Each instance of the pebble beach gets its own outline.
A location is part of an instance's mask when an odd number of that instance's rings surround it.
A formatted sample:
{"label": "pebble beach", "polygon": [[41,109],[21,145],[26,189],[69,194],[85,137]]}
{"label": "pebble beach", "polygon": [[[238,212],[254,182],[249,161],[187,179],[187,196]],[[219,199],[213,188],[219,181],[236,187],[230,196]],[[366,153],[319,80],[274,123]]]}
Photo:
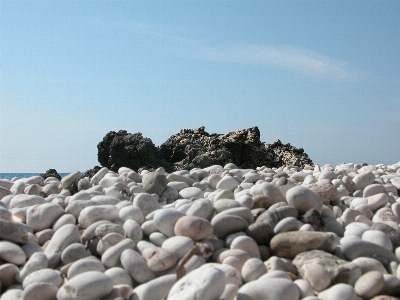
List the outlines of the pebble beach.
{"label": "pebble beach", "polygon": [[400,299],[400,162],[390,165],[355,164],[290,166],[278,168],[259,167],[255,169],[241,169],[231,163],[168,173],[162,168],[152,171],[145,170],[139,173],[123,166],[116,173],[104,167],[91,178],[82,178],[78,170],[61,178],[34,176],[27,178],[0,179],[0,268],[1,300],[25,299],[29,300],[68,299],[141,300],[173,299],[182,300],[277,300]]}

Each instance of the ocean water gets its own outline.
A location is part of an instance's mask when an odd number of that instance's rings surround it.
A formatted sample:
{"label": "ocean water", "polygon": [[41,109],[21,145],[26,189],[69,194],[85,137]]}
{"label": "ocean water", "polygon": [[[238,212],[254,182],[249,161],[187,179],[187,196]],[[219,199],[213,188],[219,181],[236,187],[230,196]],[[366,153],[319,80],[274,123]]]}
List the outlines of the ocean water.
{"label": "ocean water", "polygon": [[[14,178],[28,178],[32,176],[37,176],[41,174],[42,173],[0,173],[0,179],[7,179],[11,180]],[[59,173],[60,176],[63,177],[69,174],[70,173]],[[43,173],[45,173],[44,171]]]}

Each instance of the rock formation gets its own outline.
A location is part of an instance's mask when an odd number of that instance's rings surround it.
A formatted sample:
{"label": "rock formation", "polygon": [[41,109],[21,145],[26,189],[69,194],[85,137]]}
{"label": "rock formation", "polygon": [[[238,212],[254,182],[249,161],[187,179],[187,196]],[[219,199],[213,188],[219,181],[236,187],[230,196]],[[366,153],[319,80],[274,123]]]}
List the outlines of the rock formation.
{"label": "rock formation", "polygon": [[124,166],[137,170],[145,168],[153,170],[161,166],[170,171],[185,169],[202,168],[215,164],[222,165],[229,163],[234,163],[240,168],[255,168],[260,166],[277,167],[288,165],[302,166],[313,163],[302,148],[296,148],[288,144],[282,144],[279,139],[272,144],[267,144],[260,141],[260,132],[257,126],[224,134],[208,134],[203,126],[196,129],[183,129],[177,134],[173,135],[164,143],[160,147],[156,147],[149,138],[143,138],[141,133],[131,134],[126,131],[122,130],[117,133],[113,131],[109,132],[98,145],[98,159],[101,165],[116,171],[119,167]]}
{"label": "rock formation", "polygon": [[49,177],[54,177],[60,180],[61,180],[61,177],[55,169],[49,169],[44,173],[39,175],[45,179]]}
{"label": "rock formation", "polygon": [[110,169],[111,170],[116,171],[121,167],[127,167],[136,170],[142,169],[144,168],[150,170],[155,169],[161,166],[167,168],[168,163],[162,158],[162,155],[158,149],[149,138],[143,138],[142,134],[140,133],[131,134],[124,130],[117,131],[119,132],[110,131],[97,146],[98,150],[98,160],[101,165]]}

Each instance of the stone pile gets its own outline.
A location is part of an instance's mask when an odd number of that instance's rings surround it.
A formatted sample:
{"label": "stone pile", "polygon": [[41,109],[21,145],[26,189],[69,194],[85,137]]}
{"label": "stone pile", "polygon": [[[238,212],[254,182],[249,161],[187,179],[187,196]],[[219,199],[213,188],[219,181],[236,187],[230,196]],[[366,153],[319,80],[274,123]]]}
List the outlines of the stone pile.
{"label": "stone pile", "polygon": [[222,299],[229,300],[270,299],[274,300],[399,299],[400,295],[400,163],[389,165],[350,164],[300,167],[291,165],[279,168],[242,169],[231,163],[168,173],[161,167],[151,172],[144,169],[140,174],[126,167],[120,167],[116,173],[104,167],[91,177],[81,178],[80,172],[74,172],[61,179],[37,176],[24,179],[0,180],[0,266],[1,300],[14,299],[108,299],[150,300],[161,299]]}

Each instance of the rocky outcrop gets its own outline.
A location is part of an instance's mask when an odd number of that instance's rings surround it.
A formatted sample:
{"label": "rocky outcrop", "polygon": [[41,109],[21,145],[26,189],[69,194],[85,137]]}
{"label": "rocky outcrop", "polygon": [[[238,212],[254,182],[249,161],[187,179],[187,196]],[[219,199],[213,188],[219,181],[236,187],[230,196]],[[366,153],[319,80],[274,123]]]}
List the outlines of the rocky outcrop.
{"label": "rocky outcrop", "polygon": [[98,150],[98,160],[101,165],[108,168],[113,171],[117,171],[121,167],[127,167],[137,171],[137,170],[145,168],[145,169],[152,170],[162,166],[167,170],[168,169],[168,164],[162,157],[162,155],[158,149],[149,138],[144,138],[141,133],[131,134],[124,130],[117,131],[119,132],[110,131],[97,146]]}
{"label": "rocky outcrop", "polygon": [[39,175],[45,179],[49,177],[54,177],[60,180],[61,180],[61,177],[55,169],[49,169],[44,173]]}
{"label": "rocky outcrop", "polygon": [[234,163],[240,168],[255,168],[264,165],[270,167],[279,167],[285,165],[303,166],[312,162],[302,148],[297,149],[289,144],[282,144],[279,140],[269,145],[260,141],[260,132],[257,126],[248,129],[231,132],[224,134],[208,134],[203,126],[194,130],[187,129],[183,129],[177,134],[170,137],[165,143],[160,146],[160,150],[164,157],[169,163],[173,164],[175,169],[190,169],[196,167],[203,168],[215,164],[224,165],[228,163]]}
{"label": "rocky outcrop", "polygon": [[230,163],[234,163],[241,168],[254,168],[258,166],[266,165],[266,154],[264,145],[260,142],[260,130],[256,127],[244,130],[239,130],[223,134],[210,134],[204,131],[204,126],[193,130],[187,129],[183,129],[177,134],[172,136],[163,144],[159,147],[161,152],[169,163],[173,164],[175,169],[191,169],[195,167],[203,168],[214,164],[223,165]]}
{"label": "rocky outcrop", "polygon": [[278,140],[272,144],[267,144],[260,141],[260,132],[257,126],[224,134],[208,134],[203,126],[196,129],[183,129],[177,134],[173,135],[159,147],[155,147],[150,138],[143,138],[141,133],[131,134],[122,130],[117,133],[113,131],[109,132],[98,145],[98,159],[101,165],[116,171],[119,167],[124,166],[137,170],[144,168],[153,170],[161,166],[168,171],[207,167],[211,165],[224,165],[228,163],[234,163],[240,168],[255,168],[260,166],[279,167],[286,165],[302,166],[313,163],[302,148],[296,148],[288,144],[283,144]]}
{"label": "rocky outcrop", "polygon": [[100,166],[96,166],[91,169],[90,169],[83,173],[80,177],[82,179],[87,177],[88,178],[92,178],[101,168]]}

